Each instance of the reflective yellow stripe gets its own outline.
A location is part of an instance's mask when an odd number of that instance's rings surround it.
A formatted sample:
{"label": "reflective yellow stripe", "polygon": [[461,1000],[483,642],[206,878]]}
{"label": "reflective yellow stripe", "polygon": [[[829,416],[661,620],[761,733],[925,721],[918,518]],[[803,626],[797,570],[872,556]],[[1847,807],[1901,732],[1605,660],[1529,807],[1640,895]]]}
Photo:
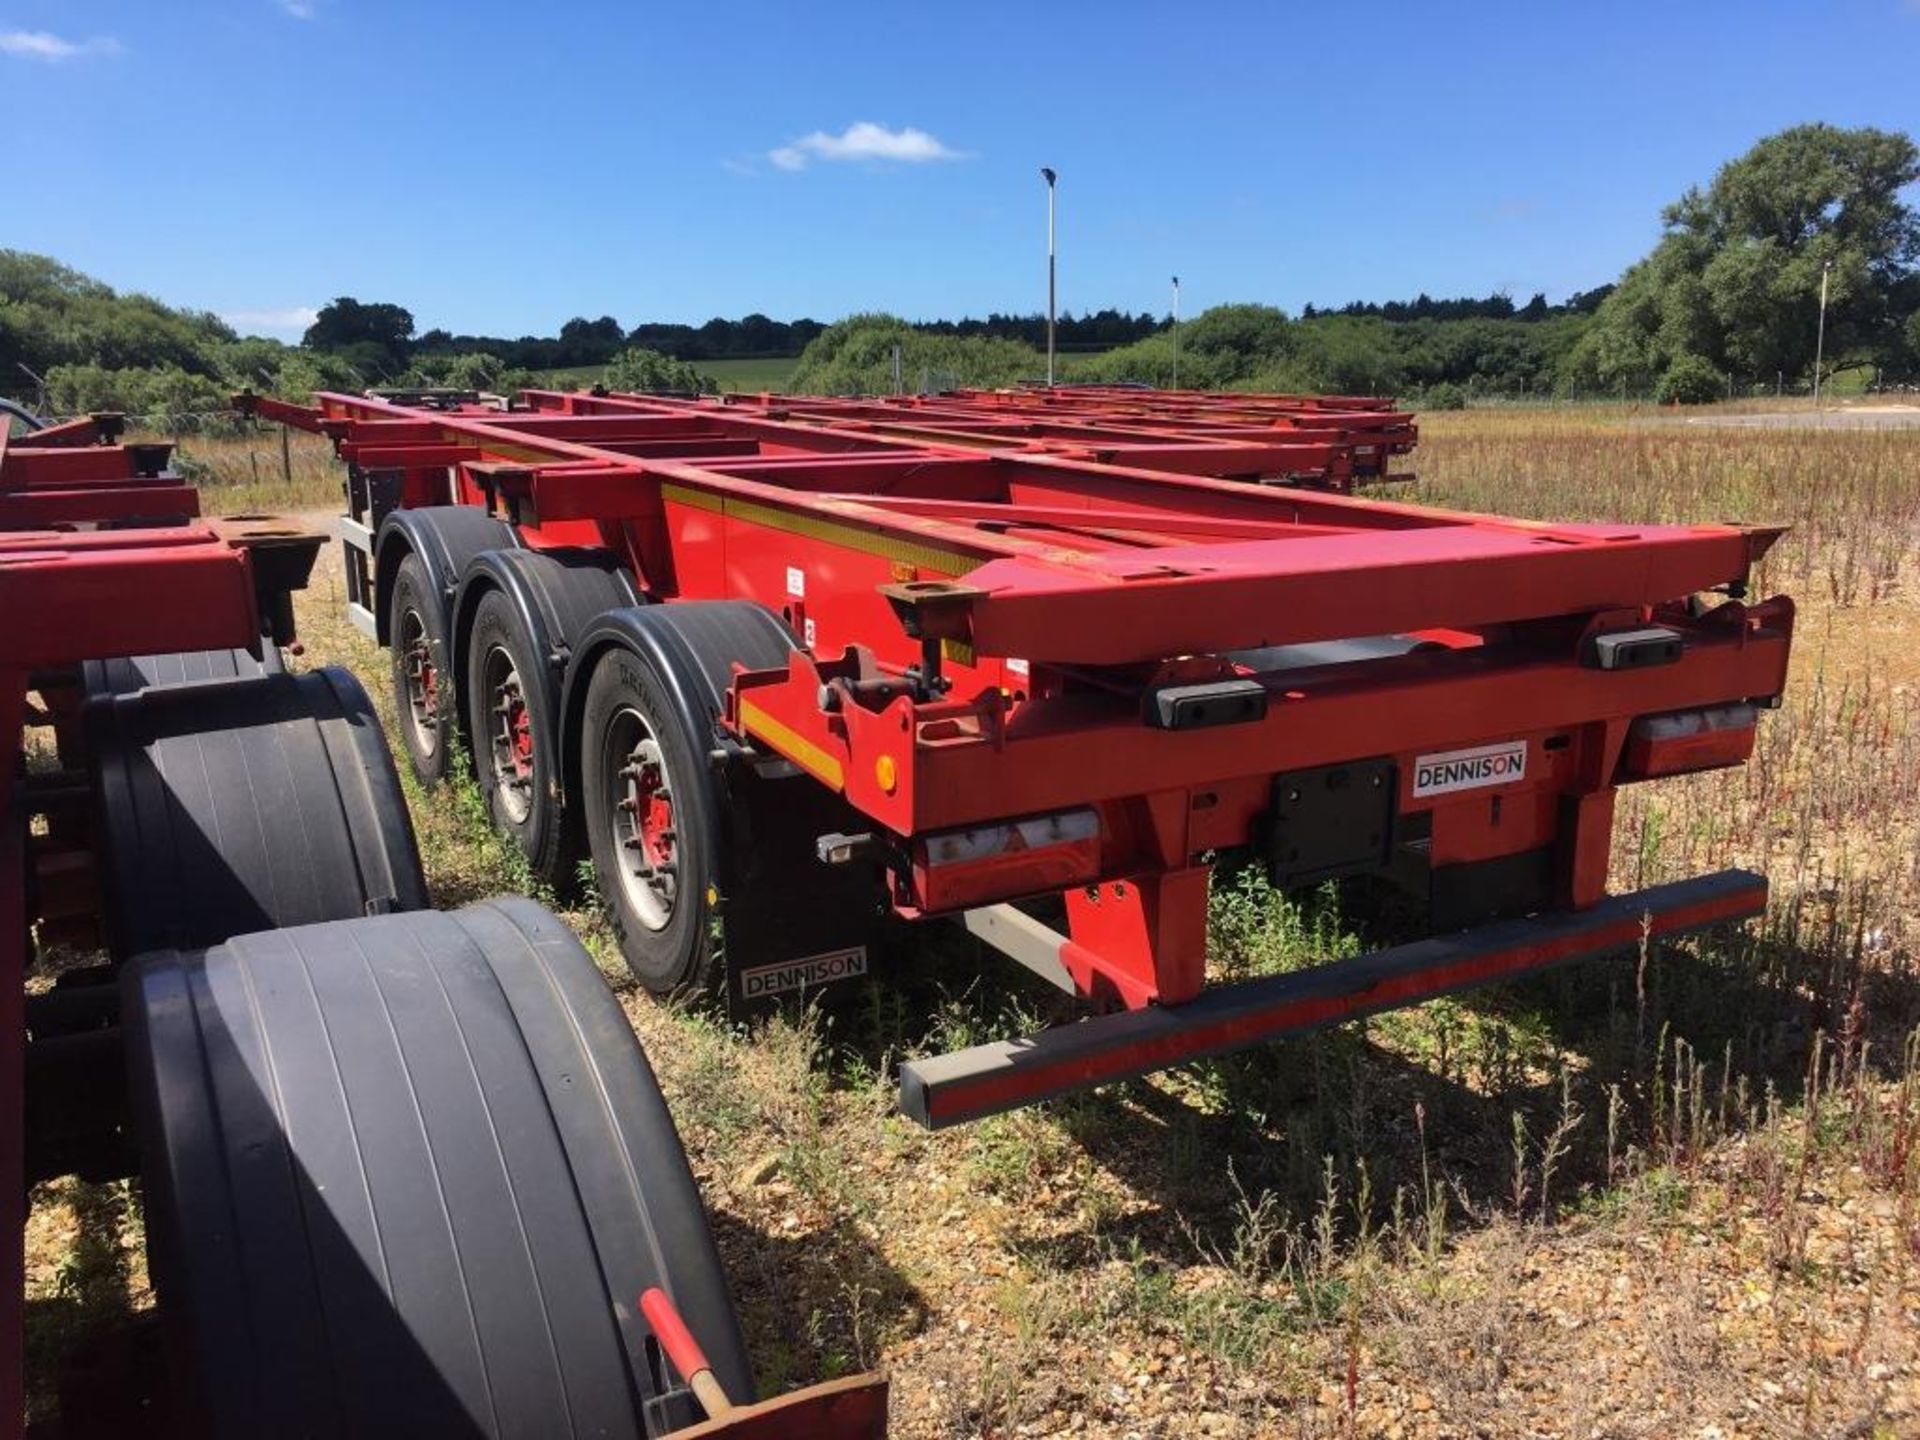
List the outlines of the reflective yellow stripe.
{"label": "reflective yellow stripe", "polygon": [[663,482],[663,499],[773,529],[868,553],[948,576],[962,576],[983,562],[979,558],[933,545],[869,530],[816,515],[782,509],[752,501]]}
{"label": "reflective yellow stripe", "polygon": [[710,492],[692,489],[678,485],[663,483],[661,488],[663,499],[672,501],[714,513],[724,513],[725,508],[721,497]]}
{"label": "reflective yellow stripe", "polygon": [[441,443],[478,449],[490,457],[496,456],[537,466],[561,463],[578,463],[554,456],[550,451],[498,441],[492,438],[479,440],[456,431],[442,429]]}
{"label": "reflective yellow stripe", "polygon": [[844,772],[839,760],[751,702],[743,699],[739,708],[741,723],[749,734],[765,739],[775,750],[836,790],[844,787]]}

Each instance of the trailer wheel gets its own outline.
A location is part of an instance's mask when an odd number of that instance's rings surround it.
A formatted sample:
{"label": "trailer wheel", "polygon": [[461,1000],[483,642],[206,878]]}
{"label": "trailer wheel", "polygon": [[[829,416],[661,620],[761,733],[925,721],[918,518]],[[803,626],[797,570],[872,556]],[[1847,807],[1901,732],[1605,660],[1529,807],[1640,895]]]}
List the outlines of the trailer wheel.
{"label": "trailer wheel", "polygon": [[537,669],[548,663],[537,651],[510,596],[495,589],[481,597],[471,624],[466,673],[468,714],[478,780],[496,829],[514,841],[524,854],[534,875],[551,884],[565,883],[567,865],[567,833],[559,797],[557,754],[551,709],[543,703]]}
{"label": "trailer wheel", "polygon": [[713,894],[717,879],[718,805],[703,743],[689,732],[653,665],[627,649],[608,650],[593,674],[584,700],[582,774],[586,825],[596,877],[626,959],[637,979],[653,993],[707,988],[718,983],[718,958],[712,937]]}
{"label": "trailer wheel", "polygon": [[505,898],[460,910],[379,917],[249,935],[210,950],[146,955],[123,979],[134,1112],[144,1140],[149,1253],[193,1432],[224,1436],[645,1436],[694,1422],[698,1413],[668,1373],[636,1299],[657,1284],[674,1299],[731,1397],[751,1399],[753,1379],[704,1212],[668,1111],[636,1038],[590,958],[560,921],[531,901]]}
{"label": "trailer wheel", "polygon": [[727,777],[711,763],[734,665],[764,670],[785,665],[795,641],[780,617],[752,602],[719,600],[609,610],[576,639],[562,707],[569,746],[566,763],[584,818],[597,884],[631,971],[653,993],[720,986],[725,970],[717,941],[720,895],[725,890],[730,924],[750,915],[769,920],[765,878],[738,858],[755,847]]}
{"label": "trailer wheel", "polygon": [[390,595],[389,625],[394,703],[402,739],[412,771],[421,784],[432,785],[444,779],[449,770],[457,707],[449,687],[455,683],[448,664],[445,604],[435,592],[423,560],[410,552],[398,564]]}
{"label": "trailer wheel", "polygon": [[426,888],[407,810],[372,703],[350,671],[331,667],[304,674],[158,686],[105,698],[88,708],[89,749],[93,759],[108,932],[114,954],[124,957],[154,948],[214,944],[237,933],[427,905]]}

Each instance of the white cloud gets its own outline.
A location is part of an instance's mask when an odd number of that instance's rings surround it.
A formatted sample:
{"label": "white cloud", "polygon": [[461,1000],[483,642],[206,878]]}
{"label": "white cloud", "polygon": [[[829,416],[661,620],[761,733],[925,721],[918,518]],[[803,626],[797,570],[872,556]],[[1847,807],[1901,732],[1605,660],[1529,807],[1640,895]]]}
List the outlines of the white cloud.
{"label": "white cloud", "polygon": [[767,153],[769,162],[786,171],[801,171],[814,161],[887,161],[903,163],[921,163],[965,158],[964,152],[952,150],[928,132],[910,127],[894,130],[873,122],[863,121],[851,124],[839,135],[818,130]]}
{"label": "white cloud", "polygon": [[288,16],[307,21],[316,17],[318,6],[317,0],[277,0],[279,6]]}
{"label": "white cloud", "polygon": [[295,334],[302,333],[318,319],[318,310],[310,306],[291,306],[277,309],[270,308],[223,312],[221,318],[241,333]]}
{"label": "white cloud", "polygon": [[113,54],[121,50],[118,41],[110,37],[96,37],[78,42],[44,31],[0,31],[0,53],[54,63],[89,54]]}

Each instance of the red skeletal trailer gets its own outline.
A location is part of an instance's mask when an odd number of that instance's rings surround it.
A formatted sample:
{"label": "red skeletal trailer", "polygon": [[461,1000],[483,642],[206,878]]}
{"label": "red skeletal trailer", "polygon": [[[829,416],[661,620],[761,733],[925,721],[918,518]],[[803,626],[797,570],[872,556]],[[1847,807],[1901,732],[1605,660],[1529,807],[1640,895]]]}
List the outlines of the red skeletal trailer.
{"label": "red skeletal trailer", "polygon": [[[1282,483],[1301,435],[1369,433],[1377,466],[1413,439],[1408,418],[1369,400],[1072,389],[971,392],[880,401],[527,393],[511,406],[458,396],[319,396],[310,408],[259,399],[255,413],[330,435],[348,468],[347,565],[354,618],[378,639],[420,635],[459,705],[497,820],[558,883],[590,852],[636,974],[655,989],[723,981],[736,1004],[866,973],[876,915],[951,916],[1062,988],[1112,1012],[1027,1039],[907,1064],[901,1103],[925,1123],[943,1125],[1102,1081],[1762,911],[1765,880],[1736,871],[1612,899],[1605,893],[1614,795],[1620,784],[1742,762],[1785,681],[1794,609],[1786,598],[1748,601],[1749,574],[1780,532],[1732,525],[1557,524],[1467,515]],[[1433,938],[1274,982],[1215,988],[1206,979],[1207,890],[1216,862],[1252,855],[1282,886],[1369,875],[1408,888],[1431,907]],[[481,743],[509,672],[530,700],[532,773]],[[425,779],[444,772],[444,750],[414,758]]]}

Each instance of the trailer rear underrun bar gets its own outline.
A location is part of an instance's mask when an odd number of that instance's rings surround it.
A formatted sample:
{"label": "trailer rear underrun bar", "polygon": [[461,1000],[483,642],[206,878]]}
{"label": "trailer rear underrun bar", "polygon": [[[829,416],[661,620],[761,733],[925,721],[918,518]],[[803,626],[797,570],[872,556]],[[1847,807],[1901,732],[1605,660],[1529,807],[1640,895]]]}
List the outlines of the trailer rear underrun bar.
{"label": "trailer rear underrun bar", "polygon": [[[431,719],[438,694],[462,695],[469,722],[505,727],[477,767],[536,866],[558,862],[569,826],[583,825],[610,894],[636,904],[627,955],[656,989],[688,981],[704,960],[664,954],[696,840],[752,832],[742,859],[708,856],[699,892],[727,925],[728,983],[736,1000],[866,971],[865,894],[904,918],[952,915],[1064,989],[1118,1012],[1008,1050],[918,1063],[904,1077],[907,1108],[932,1125],[1630,943],[1759,913],[1766,884],[1743,873],[1607,900],[1614,793],[1619,785],[1744,762],[1785,681],[1794,609],[1786,598],[1749,601],[1750,572],[1781,532],[1730,525],[1558,524],[1467,515],[1260,481],[1286,469],[1287,426],[1367,422],[1389,451],[1404,417],[1357,401],[1030,389],[860,403],[777,396],[722,400],[529,392],[511,407],[322,394],[311,407],[252,399],[256,414],[331,435],[349,468],[348,585],[360,624],[396,648],[397,700]],[[1425,900],[1438,940],[1329,969],[1302,996],[1290,985],[1207,987],[1207,892],[1216,863],[1255,858],[1282,887],[1367,875]],[[644,697],[677,686],[666,650],[704,655],[714,714],[677,744],[785,783],[776,819],[752,818],[753,786],[728,782],[694,813]],[[692,636],[729,603],[767,621],[751,655]],[[640,729],[616,730],[594,701],[630,672]],[[430,605],[393,579],[407,555],[440,577]],[[470,620],[493,591],[498,664]],[[440,517],[463,515],[496,529],[455,543]],[[804,855],[774,845],[781,827],[809,826]],[[555,676],[529,701],[529,671]]]}

